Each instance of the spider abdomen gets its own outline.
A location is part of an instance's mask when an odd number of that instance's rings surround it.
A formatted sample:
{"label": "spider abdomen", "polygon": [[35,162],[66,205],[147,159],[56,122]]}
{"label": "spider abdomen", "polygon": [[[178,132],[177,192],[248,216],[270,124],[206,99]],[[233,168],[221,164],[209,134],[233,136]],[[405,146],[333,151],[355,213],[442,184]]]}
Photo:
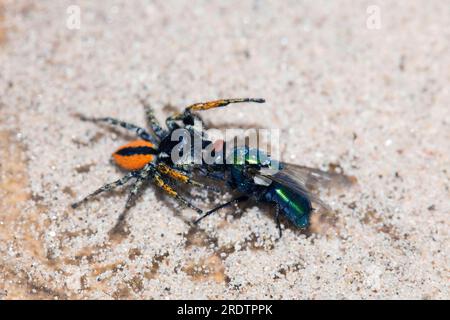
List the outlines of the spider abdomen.
{"label": "spider abdomen", "polygon": [[145,165],[153,160],[154,156],[157,152],[153,144],[148,141],[144,140],[135,140],[120,147],[113,153],[113,157],[117,165],[123,169],[133,171],[142,169]]}

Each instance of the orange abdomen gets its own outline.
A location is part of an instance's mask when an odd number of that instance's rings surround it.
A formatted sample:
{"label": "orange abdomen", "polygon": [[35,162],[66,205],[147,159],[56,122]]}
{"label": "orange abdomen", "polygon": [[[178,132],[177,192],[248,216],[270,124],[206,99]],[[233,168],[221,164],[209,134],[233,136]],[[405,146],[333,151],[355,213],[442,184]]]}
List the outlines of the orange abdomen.
{"label": "orange abdomen", "polygon": [[133,171],[142,169],[145,165],[153,160],[155,155],[157,151],[152,143],[144,140],[136,140],[124,145],[119,148],[113,153],[113,157],[117,165],[123,169]]}

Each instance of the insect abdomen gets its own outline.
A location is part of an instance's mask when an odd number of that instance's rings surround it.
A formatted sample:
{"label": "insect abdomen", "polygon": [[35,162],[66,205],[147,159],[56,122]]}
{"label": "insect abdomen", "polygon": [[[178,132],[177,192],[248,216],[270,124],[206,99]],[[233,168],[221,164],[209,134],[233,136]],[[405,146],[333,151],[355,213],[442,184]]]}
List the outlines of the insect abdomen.
{"label": "insect abdomen", "polygon": [[143,140],[136,140],[124,145],[119,148],[113,153],[113,157],[117,165],[123,169],[133,171],[142,169],[145,165],[153,160],[156,153],[156,149],[154,149],[153,144],[147,141]]}
{"label": "insect abdomen", "polygon": [[270,202],[276,202],[280,207],[280,211],[293,223],[298,227],[307,227],[309,224],[309,219],[312,209],[311,202],[308,198],[285,187],[276,183],[273,183],[266,194],[266,200]]}

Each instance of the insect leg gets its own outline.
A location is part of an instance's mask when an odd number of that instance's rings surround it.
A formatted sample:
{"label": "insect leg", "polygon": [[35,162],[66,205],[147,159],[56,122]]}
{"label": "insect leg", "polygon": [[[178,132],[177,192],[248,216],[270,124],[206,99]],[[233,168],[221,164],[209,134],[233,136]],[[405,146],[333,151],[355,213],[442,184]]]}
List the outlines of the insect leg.
{"label": "insect leg", "polygon": [[223,204],[218,206],[207,212],[202,216],[193,222],[196,224],[200,222],[203,219],[215,212],[223,208],[231,205],[237,203],[243,202],[248,200],[250,198],[247,196],[243,195]]}
{"label": "insect leg", "polygon": [[279,233],[279,238],[283,237],[282,236],[282,231],[280,221],[280,208],[279,204],[276,204],[276,213],[275,218],[277,226]]}
{"label": "insect leg", "polygon": [[101,187],[87,196],[81,200],[72,204],[72,208],[76,208],[81,204],[89,200],[97,195],[102,192],[111,190],[115,188],[124,184],[134,177],[134,173],[131,172],[126,175],[120,179],[111,183],[106,184]]}
{"label": "insect leg", "polygon": [[204,168],[198,168],[199,173],[208,178],[209,178],[220,181],[226,181],[225,171],[215,172],[213,172],[208,170]]}
{"label": "insect leg", "polygon": [[153,179],[156,185],[162,189],[168,194],[173,197],[179,202],[184,205],[196,211],[197,213],[202,214],[203,212],[202,210],[196,207],[191,203],[187,200],[182,197],[170,186],[164,181],[160,174],[156,171],[153,174]]}
{"label": "insect leg", "polygon": [[133,124],[129,123],[113,118],[109,117],[99,118],[89,118],[84,116],[80,116],[81,120],[85,121],[100,122],[104,122],[113,125],[120,126],[128,130],[133,131],[141,138],[148,141],[153,142],[151,143],[156,143],[155,139],[144,129]]}

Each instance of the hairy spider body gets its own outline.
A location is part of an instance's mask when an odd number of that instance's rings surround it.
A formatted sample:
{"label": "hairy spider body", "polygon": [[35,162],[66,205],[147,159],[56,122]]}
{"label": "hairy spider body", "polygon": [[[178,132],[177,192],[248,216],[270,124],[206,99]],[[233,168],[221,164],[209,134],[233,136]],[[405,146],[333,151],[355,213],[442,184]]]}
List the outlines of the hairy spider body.
{"label": "hairy spider body", "polygon": [[144,140],[136,140],[122,146],[116,150],[113,154],[114,159],[116,164],[120,167],[125,170],[133,171],[142,169],[147,164],[153,161],[158,151],[152,143],[148,141]]}

